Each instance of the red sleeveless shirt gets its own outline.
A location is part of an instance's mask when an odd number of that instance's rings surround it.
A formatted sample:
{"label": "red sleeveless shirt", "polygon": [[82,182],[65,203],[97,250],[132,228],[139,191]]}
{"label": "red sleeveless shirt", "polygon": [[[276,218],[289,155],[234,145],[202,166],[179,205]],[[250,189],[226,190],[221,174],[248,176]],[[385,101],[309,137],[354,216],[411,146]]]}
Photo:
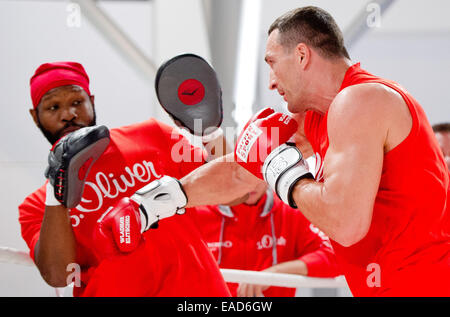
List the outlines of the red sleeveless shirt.
{"label": "red sleeveless shirt", "polygon": [[[384,155],[381,179],[375,201],[371,225],[368,233],[361,241],[349,247],[345,247],[333,241],[332,242],[338,261],[354,296],[450,296],[450,213],[448,201],[449,194],[449,172],[438,144],[424,111],[417,101],[403,88],[393,82],[375,76],[361,69],[359,62],[348,69],[342,84],[340,91],[349,86],[364,83],[379,83],[389,87],[401,95],[409,109],[412,119],[412,128],[405,140]],[[311,111],[306,114],[305,125],[305,133],[316,154],[316,180],[323,181],[323,159],[328,148],[327,114],[323,115]]]}

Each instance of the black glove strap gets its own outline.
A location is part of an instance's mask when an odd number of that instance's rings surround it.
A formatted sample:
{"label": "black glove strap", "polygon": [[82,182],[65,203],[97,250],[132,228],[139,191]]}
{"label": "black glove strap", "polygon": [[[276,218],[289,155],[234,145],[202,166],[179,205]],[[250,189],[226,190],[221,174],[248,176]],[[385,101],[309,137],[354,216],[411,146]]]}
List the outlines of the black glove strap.
{"label": "black glove strap", "polygon": [[297,209],[298,209],[298,207],[295,202],[292,196],[292,193],[296,185],[300,180],[305,179],[313,179],[314,181],[314,175],[313,177],[312,173],[308,172],[309,173],[304,174],[296,179],[290,186],[289,189],[288,194],[288,198],[290,207]]}

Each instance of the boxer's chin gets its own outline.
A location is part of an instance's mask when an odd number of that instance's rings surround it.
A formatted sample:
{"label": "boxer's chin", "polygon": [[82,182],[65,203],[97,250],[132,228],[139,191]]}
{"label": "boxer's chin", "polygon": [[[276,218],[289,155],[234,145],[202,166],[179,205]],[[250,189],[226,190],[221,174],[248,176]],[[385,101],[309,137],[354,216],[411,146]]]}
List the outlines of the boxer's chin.
{"label": "boxer's chin", "polygon": [[254,205],[258,202],[260,197],[258,197],[259,195],[259,193],[255,191],[249,193],[246,200],[245,199],[245,204],[250,205]]}
{"label": "boxer's chin", "polygon": [[232,207],[233,206],[234,206],[244,203],[248,200],[249,196],[249,194],[248,193],[243,196],[237,199],[232,201],[225,204],[224,205]]}

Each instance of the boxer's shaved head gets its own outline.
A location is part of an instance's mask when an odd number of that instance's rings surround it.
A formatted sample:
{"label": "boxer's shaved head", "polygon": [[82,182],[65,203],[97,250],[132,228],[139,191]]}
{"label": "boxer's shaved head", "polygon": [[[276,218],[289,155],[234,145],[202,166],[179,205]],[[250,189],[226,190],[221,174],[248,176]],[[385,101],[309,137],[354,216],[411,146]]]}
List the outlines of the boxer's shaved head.
{"label": "boxer's shaved head", "polygon": [[279,30],[279,40],[281,45],[287,49],[291,49],[301,42],[313,48],[323,57],[328,58],[344,57],[349,58],[349,55],[344,45],[344,41],[342,33],[332,16],[327,12],[319,7],[309,6],[292,10],[281,16],[273,22],[268,31],[269,36],[275,30]]}

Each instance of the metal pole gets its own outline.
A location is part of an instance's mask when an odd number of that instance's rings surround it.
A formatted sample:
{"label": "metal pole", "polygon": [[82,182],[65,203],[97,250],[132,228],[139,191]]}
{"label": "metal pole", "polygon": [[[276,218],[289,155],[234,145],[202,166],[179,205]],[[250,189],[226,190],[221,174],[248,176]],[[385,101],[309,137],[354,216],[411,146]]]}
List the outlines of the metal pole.
{"label": "metal pole", "polygon": [[350,48],[356,44],[368,30],[376,26],[377,24],[369,23],[368,18],[371,10],[375,10],[374,14],[379,14],[379,18],[381,18],[381,15],[385,13],[388,8],[396,1],[394,0],[373,0],[369,2],[357,16],[346,30],[343,32],[346,45],[347,48]]}
{"label": "metal pole", "polygon": [[71,0],[79,5],[82,13],[105,37],[113,46],[127,61],[131,63],[134,68],[146,78],[153,82],[156,74],[156,67],[153,61],[148,58],[122,31],[95,3],[93,0]]}

